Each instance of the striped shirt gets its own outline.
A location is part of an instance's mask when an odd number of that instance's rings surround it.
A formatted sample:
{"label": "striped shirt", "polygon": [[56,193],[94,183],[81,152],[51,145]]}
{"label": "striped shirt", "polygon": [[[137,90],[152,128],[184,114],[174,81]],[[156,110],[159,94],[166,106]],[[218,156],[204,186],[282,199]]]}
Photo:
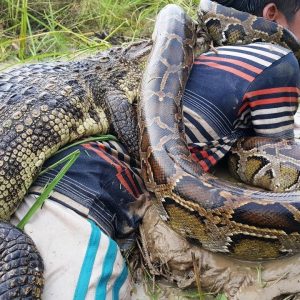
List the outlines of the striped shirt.
{"label": "striped shirt", "polygon": [[297,109],[299,95],[300,79],[298,62],[292,52],[282,47],[267,43],[254,43],[244,46],[225,46],[217,48],[217,52],[207,52],[196,59],[186,87],[183,99],[185,124],[186,133],[191,152],[195,159],[199,162],[203,169],[207,171],[221,159],[230,149],[232,145],[238,138],[248,135],[256,135],[268,137],[293,138],[294,115]]}
{"label": "striped shirt", "polygon": [[[49,167],[77,149],[80,154],[43,205],[26,224],[24,230],[33,240],[40,252],[44,262],[45,272],[44,271],[45,285],[42,299],[53,299],[96,300],[100,299],[123,300],[131,299],[131,281],[126,264],[120,250],[127,250],[135,241],[135,232],[149,203],[144,195],[145,191],[143,183],[139,175],[139,162],[130,157],[122,145],[114,141],[110,142],[92,142],[70,147],[57,153],[45,162],[44,167]],[[41,194],[45,186],[54,179],[63,166],[62,164],[38,177],[12,219],[13,224],[18,224],[36,201],[36,197]]]}
{"label": "striped shirt", "polygon": [[[80,155],[68,171],[59,182],[55,188],[55,191],[49,199],[62,204],[76,212],[80,215],[92,220],[109,236],[118,241],[120,246],[124,249],[131,246],[135,238],[135,232],[147,207],[148,200],[145,196],[145,188],[139,173],[139,162],[132,158],[121,144],[116,142],[111,141],[109,142],[92,142],[74,146],[59,152],[46,161],[44,168],[49,167],[67,155],[79,149]],[[34,185],[31,189],[31,193],[40,194],[44,187],[56,176],[63,166],[62,164],[54,169],[48,171],[36,179]]]}

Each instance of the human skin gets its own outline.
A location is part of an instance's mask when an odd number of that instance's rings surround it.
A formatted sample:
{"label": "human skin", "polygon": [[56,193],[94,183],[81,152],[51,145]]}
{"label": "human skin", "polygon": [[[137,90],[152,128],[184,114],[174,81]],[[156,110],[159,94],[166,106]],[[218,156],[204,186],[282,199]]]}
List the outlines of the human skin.
{"label": "human skin", "polygon": [[266,5],[263,11],[263,17],[268,20],[273,21],[292,31],[299,41],[300,39],[300,10],[297,11],[292,19],[293,20],[287,20],[287,19],[284,14],[280,11],[274,3],[269,3],[271,4]]}

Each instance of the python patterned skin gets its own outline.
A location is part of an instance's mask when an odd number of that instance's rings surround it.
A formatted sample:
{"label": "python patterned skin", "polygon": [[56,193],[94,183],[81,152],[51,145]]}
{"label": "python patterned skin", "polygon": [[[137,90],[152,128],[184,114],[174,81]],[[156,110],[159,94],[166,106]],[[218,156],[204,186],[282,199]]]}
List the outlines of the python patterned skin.
{"label": "python patterned skin", "polygon": [[[188,237],[199,241],[203,247],[215,251],[227,253],[245,258],[273,258],[289,253],[300,252],[300,192],[292,192],[279,194],[240,189],[207,174],[202,174],[198,165],[191,161],[185,140],[181,104],[181,95],[193,61],[193,53],[196,41],[195,26],[189,17],[178,6],[170,5],[159,15],[165,17],[166,31],[159,33],[164,24],[159,17],[157,26],[154,51],[158,64],[149,64],[143,82],[140,120],[142,137],[140,146],[143,172],[148,188],[154,192],[164,205],[165,217],[171,226]],[[44,161],[64,145],[82,137],[94,134],[115,133],[123,144],[134,154],[138,153],[138,136],[136,108],[142,75],[152,46],[152,41],[143,41],[124,48],[115,48],[92,57],[75,62],[44,63],[25,66],[0,74],[0,218],[7,221],[16,209],[39,172]],[[230,25],[233,19],[239,21],[239,15],[233,10],[217,11],[218,5],[203,20],[198,29],[198,33],[208,37],[210,31],[221,30],[224,36],[233,36]],[[37,285],[26,288],[27,294],[34,299],[40,299],[43,279],[39,277],[27,280]],[[275,41],[293,49],[295,53],[299,53],[292,39],[287,42],[277,33]],[[0,280],[0,295],[8,292],[11,285],[6,283]],[[21,274],[22,266],[16,263],[13,267]],[[1,243],[0,253],[7,251],[5,243]],[[162,86],[156,86],[158,78],[163,78]],[[22,290],[14,290],[16,297],[22,295]],[[1,270],[9,268],[5,259]],[[271,29],[280,33],[285,31],[276,27]],[[227,21],[217,22],[226,18],[226,14],[232,16]],[[42,273],[42,261],[37,266]],[[5,232],[10,236],[11,227]],[[234,37],[227,42],[235,43]],[[3,231],[8,227],[4,222]],[[259,245],[254,250],[252,245]]]}
{"label": "python patterned skin", "polygon": [[[300,189],[300,154],[299,150],[300,142],[296,140],[278,140],[260,137],[253,137],[249,138],[242,138],[232,147],[228,159],[229,170],[237,180],[241,180],[248,185],[260,187],[266,190],[269,190],[277,192],[286,192]],[[273,146],[275,142],[276,147]]]}
{"label": "python patterned skin", "polygon": [[[190,23],[184,16],[184,12],[175,6],[171,6],[159,15],[156,25],[154,43],[143,79],[141,91],[141,100],[139,112],[140,140],[140,152],[142,168],[142,174],[148,190],[154,192],[159,202],[161,216],[175,230],[190,240],[211,251],[226,253],[239,258],[251,260],[276,258],[300,252],[300,191],[285,193],[271,193],[241,188],[203,172],[199,165],[192,160],[184,135],[182,109],[182,96],[193,51],[191,42],[194,38]],[[222,34],[216,35],[220,45],[226,43],[226,36],[229,43],[238,43],[243,40],[243,33],[251,30],[252,36],[263,41],[262,32],[255,33],[255,23],[261,21],[259,18],[225,8],[212,3],[207,14],[202,19],[207,26],[208,32],[217,33],[222,26],[226,25]],[[292,49],[299,59],[299,42],[292,35],[277,25],[270,22],[268,30],[276,32],[274,41]],[[173,22],[164,22],[169,14],[173,17]],[[245,31],[238,35],[244,22],[247,25]],[[174,53],[171,59],[167,53]],[[180,24],[180,19],[185,21]]]}

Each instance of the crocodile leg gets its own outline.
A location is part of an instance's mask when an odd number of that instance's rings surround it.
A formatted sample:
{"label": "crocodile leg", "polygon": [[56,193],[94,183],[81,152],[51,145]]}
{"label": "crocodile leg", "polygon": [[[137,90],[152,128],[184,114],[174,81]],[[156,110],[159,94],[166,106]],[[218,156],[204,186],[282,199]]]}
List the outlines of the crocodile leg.
{"label": "crocodile leg", "polygon": [[28,236],[20,230],[8,223],[4,222],[0,222],[0,299],[41,299],[44,282],[43,277],[43,272],[44,268],[42,259],[34,243],[29,236]]}
{"label": "crocodile leg", "polygon": [[115,133],[123,145],[126,146],[130,153],[134,154],[137,158],[138,154],[138,136],[137,119],[135,105],[133,105],[129,102],[127,97],[122,92],[118,91],[112,91],[107,95],[106,100],[106,107],[109,124],[111,124],[111,128],[110,132]]}

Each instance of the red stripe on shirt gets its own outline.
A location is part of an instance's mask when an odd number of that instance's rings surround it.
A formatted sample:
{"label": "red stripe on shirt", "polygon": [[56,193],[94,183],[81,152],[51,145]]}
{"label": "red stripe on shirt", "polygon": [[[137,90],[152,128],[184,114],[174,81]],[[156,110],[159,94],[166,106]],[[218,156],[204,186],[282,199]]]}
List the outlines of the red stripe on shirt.
{"label": "red stripe on shirt", "polygon": [[[113,152],[117,153],[117,151],[115,150],[111,150],[112,152],[112,156],[111,154],[110,158],[115,164],[123,167],[122,172],[126,172],[125,173],[132,186],[134,190],[134,195],[135,197],[139,197],[140,195],[140,193],[136,184],[132,176],[132,174],[128,168],[127,164],[124,161],[120,160],[113,156]],[[107,152],[107,147],[101,143],[95,143],[95,145]]]}
{"label": "red stripe on shirt", "polygon": [[[198,58],[201,60],[210,60],[224,62],[231,63],[242,67],[246,69],[255,73],[260,74],[263,70],[241,61],[234,59],[224,58],[220,57],[206,56],[203,55]],[[198,61],[194,62],[197,63],[197,62]]]}
{"label": "red stripe on shirt", "polygon": [[[208,151],[201,150],[200,153],[203,158],[207,158],[209,156],[207,152]],[[198,151],[199,151],[199,150],[198,149]]]}
{"label": "red stripe on shirt", "polygon": [[231,67],[226,66],[222,65],[212,62],[203,62],[197,61],[194,64],[202,65],[206,65],[211,67],[213,68],[220,69],[224,71],[226,71],[244,79],[250,82],[251,82],[255,79],[254,77],[247,74]]}
{"label": "red stripe on shirt", "polygon": [[247,99],[257,96],[270,94],[283,93],[298,93],[299,95],[300,91],[299,88],[295,87],[279,87],[277,88],[273,88],[260,90],[249,92],[244,95],[244,100]]}
{"label": "red stripe on shirt", "polygon": [[273,98],[258,100],[250,102],[249,101],[249,106],[253,108],[254,107],[261,105],[271,104],[280,103],[297,103],[298,101],[298,97],[281,97],[277,98]]}
{"label": "red stripe on shirt", "polygon": [[212,156],[208,156],[207,159],[213,164],[211,165],[215,165],[217,162],[217,160]]}
{"label": "red stripe on shirt", "polygon": [[245,102],[241,107],[239,111],[238,110],[238,115],[242,114],[246,109],[247,108],[249,103],[247,102]]}
{"label": "red stripe on shirt", "polygon": [[[117,151],[110,148],[106,146],[101,143],[97,143],[97,142],[95,143],[91,143],[91,145],[92,145],[99,148],[104,151],[104,152],[109,154],[110,156],[111,161],[115,163],[113,164],[123,167],[125,170],[127,167],[127,166],[125,162],[115,157],[116,154],[117,156]],[[108,152],[108,148],[110,152],[112,153]]]}
{"label": "red stripe on shirt", "polygon": [[125,169],[125,175],[126,173],[127,177],[129,180],[134,190],[134,195],[135,197],[139,197],[140,195],[140,194],[132,176],[132,174],[128,168]]}
{"label": "red stripe on shirt", "polygon": [[94,152],[100,157],[107,162],[114,166],[117,172],[116,176],[117,178],[127,191],[132,195],[134,195],[133,191],[132,190],[128,184],[126,180],[122,175],[122,171],[123,169],[121,165],[116,163],[109,157],[106,154],[103,150],[94,148],[89,144],[83,144],[82,146],[85,148],[90,150]]}
{"label": "red stripe on shirt", "polygon": [[202,160],[200,161],[199,162],[199,163],[202,169],[206,172],[210,171],[209,170],[209,168],[207,164]]}
{"label": "red stripe on shirt", "polygon": [[[208,172],[209,171],[209,167],[205,161],[201,159],[197,156],[197,152],[195,153],[191,153],[192,158],[195,162],[199,164],[204,172]],[[191,149],[193,149],[192,147]],[[205,152],[204,150],[203,152]]]}
{"label": "red stripe on shirt", "polygon": [[[192,157],[196,162],[200,164],[201,168],[206,172],[208,172],[210,168],[209,165],[214,165],[218,162],[217,161],[213,156],[209,155],[207,151],[203,150],[200,151],[196,150],[192,147],[190,149]],[[197,156],[200,155],[201,157],[201,158]]]}

